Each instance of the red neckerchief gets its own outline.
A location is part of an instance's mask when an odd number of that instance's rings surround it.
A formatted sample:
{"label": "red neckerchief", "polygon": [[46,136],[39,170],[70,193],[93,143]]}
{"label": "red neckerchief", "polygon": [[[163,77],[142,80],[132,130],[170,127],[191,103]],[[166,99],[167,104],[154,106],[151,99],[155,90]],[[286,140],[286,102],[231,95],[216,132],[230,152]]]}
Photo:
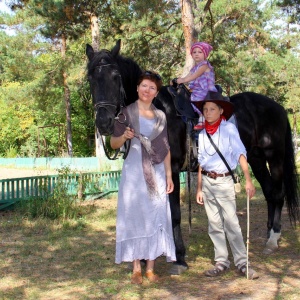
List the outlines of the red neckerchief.
{"label": "red neckerchief", "polygon": [[223,116],[221,116],[219,120],[213,124],[211,126],[205,119],[205,128],[207,132],[211,135],[212,135],[216,132],[219,127],[220,124],[222,120],[226,120],[227,119]]}

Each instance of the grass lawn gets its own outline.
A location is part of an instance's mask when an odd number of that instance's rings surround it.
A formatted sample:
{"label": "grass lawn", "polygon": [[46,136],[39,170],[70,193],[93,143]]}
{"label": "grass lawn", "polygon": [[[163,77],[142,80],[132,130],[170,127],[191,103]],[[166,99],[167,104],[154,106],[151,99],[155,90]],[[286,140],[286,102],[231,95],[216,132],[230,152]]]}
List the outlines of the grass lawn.
{"label": "grass lawn", "polygon": [[[299,260],[300,248],[300,228],[291,228],[285,208],[283,214],[283,227],[279,250],[270,256],[262,255],[266,234],[266,204],[259,189],[251,204],[250,220],[250,258],[252,265],[260,274],[260,279],[253,281],[248,280],[235,274],[234,268],[221,278],[208,278],[203,275],[203,271],[212,266],[213,246],[207,234],[207,221],[204,209],[192,201],[192,231],[189,235],[188,220],[188,203],[182,202],[182,229],[187,249],[187,261],[190,267],[188,271],[180,276],[171,276],[167,273],[170,266],[163,257],[157,259],[156,266],[157,273],[161,276],[161,283],[151,285],[146,278],[141,286],[130,284],[130,270],[127,264],[115,265],[114,260],[115,240],[116,194],[105,199],[83,202],[84,212],[78,220],[53,221],[45,219],[29,220],[14,212],[0,212],[0,300],[32,299],[62,299],[175,299],[263,299],[299,299],[300,291],[300,264]],[[246,203],[245,194],[238,195],[238,212],[245,239],[247,226]]]}

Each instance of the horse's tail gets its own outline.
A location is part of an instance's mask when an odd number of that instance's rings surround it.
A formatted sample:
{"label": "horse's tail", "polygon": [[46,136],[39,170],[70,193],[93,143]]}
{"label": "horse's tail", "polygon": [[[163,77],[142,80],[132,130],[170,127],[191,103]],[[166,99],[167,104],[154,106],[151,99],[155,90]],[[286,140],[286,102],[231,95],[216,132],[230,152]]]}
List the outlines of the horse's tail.
{"label": "horse's tail", "polygon": [[299,218],[299,178],[295,161],[295,157],[294,146],[292,138],[292,133],[290,124],[287,119],[287,128],[285,138],[285,147],[284,170],[284,178],[285,198],[289,216],[291,223],[295,225]]}

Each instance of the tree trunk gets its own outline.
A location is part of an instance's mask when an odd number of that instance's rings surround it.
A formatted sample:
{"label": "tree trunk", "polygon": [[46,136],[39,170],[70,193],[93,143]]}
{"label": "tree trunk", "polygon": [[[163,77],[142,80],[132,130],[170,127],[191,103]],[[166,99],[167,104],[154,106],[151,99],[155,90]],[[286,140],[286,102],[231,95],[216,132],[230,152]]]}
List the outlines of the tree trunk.
{"label": "tree trunk", "polygon": [[293,133],[294,147],[295,153],[297,153],[298,148],[298,144],[297,127],[297,110],[295,109],[293,109],[293,113],[292,114],[293,118],[293,122],[292,129]]}
{"label": "tree trunk", "polygon": [[[100,33],[99,30],[98,19],[96,15],[92,14],[90,16],[91,29],[92,37],[92,46],[95,52],[99,50],[99,48]],[[96,157],[103,157],[105,156],[104,147],[101,138],[100,139],[96,126],[95,129],[95,151]]]}
{"label": "tree trunk", "polygon": [[[71,158],[73,156],[72,137],[71,115],[70,91],[67,80],[68,78],[67,72],[65,70],[65,66],[64,66],[62,71],[64,90],[64,96],[66,112],[66,131],[67,140],[68,154]],[[62,42],[61,51],[61,55],[63,59],[63,61],[65,61],[66,51],[66,39],[65,35],[62,35],[61,42]]]}
{"label": "tree trunk", "polygon": [[[185,64],[182,75],[183,76],[187,75],[192,67],[194,63],[192,58],[190,54],[190,49],[192,44],[198,40],[198,35],[200,32],[202,28],[202,24],[198,24],[198,28],[199,32],[197,32],[196,27],[194,23],[194,18],[192,5],[192,1],[190,0],[181,0],[181,4],[182,22],[184,36],[185,42],[185,47],[186,57]],[[204,8],[203,14],[203,18],[209,9],[212,2],[212,0],[208,0]]]}
{"label": "tree trunk", "polygon": [[186,56],[185,65],[183,71],[182,76],[184,76],[189,73],[190,70],[194,63],[192,58],[190,54],[190,50],[191,46],[195,41],[196,39],[195,34],[194,17],[192,9],[192,4],[190,0],[181,0],[182,23],[185,42],[185,50]]}
{"label": "tree trunk", "polygon": [[90,16],[91,29],[92,37],[92,46],[95,52],[99,50],[99,40],[100,34],[99,32],[98,19],[96,15],[92,14]]}

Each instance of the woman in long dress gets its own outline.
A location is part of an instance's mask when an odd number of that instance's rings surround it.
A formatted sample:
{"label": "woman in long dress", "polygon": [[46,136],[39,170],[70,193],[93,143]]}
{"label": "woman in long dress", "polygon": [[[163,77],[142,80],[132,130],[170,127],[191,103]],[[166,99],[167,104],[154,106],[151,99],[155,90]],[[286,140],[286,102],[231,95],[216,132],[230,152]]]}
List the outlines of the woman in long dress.
{"label": "woman in long dress", "polygon": [[126,118],[126,123],[115,122],[114,134],[111,139],[111,145],[113,149],[120,148],[130,138],[131,144],[128,156],[124,161],[119,189],[118,198],[116,233],[116,255],[115,262],[118,264],[122,262],[133,262],[133,270],[131,282],[135,284],[141,284],[143,280],[140,260],[146,260],[146,276],[150,282],[159,282],[159,277],[154,272],[154,264],[156,257],[165,256],[168,263],[176,260],[172,228],[171,214],[168,194],[173,191],[174,185],[172,180],[171,161],[167,132],[166,115],[160,110],[156,109],[152,102],[162,85],[160,75],[146,70],[140,77],[137,88],[138,94],[138,100],[124,109],[123,112]]}

